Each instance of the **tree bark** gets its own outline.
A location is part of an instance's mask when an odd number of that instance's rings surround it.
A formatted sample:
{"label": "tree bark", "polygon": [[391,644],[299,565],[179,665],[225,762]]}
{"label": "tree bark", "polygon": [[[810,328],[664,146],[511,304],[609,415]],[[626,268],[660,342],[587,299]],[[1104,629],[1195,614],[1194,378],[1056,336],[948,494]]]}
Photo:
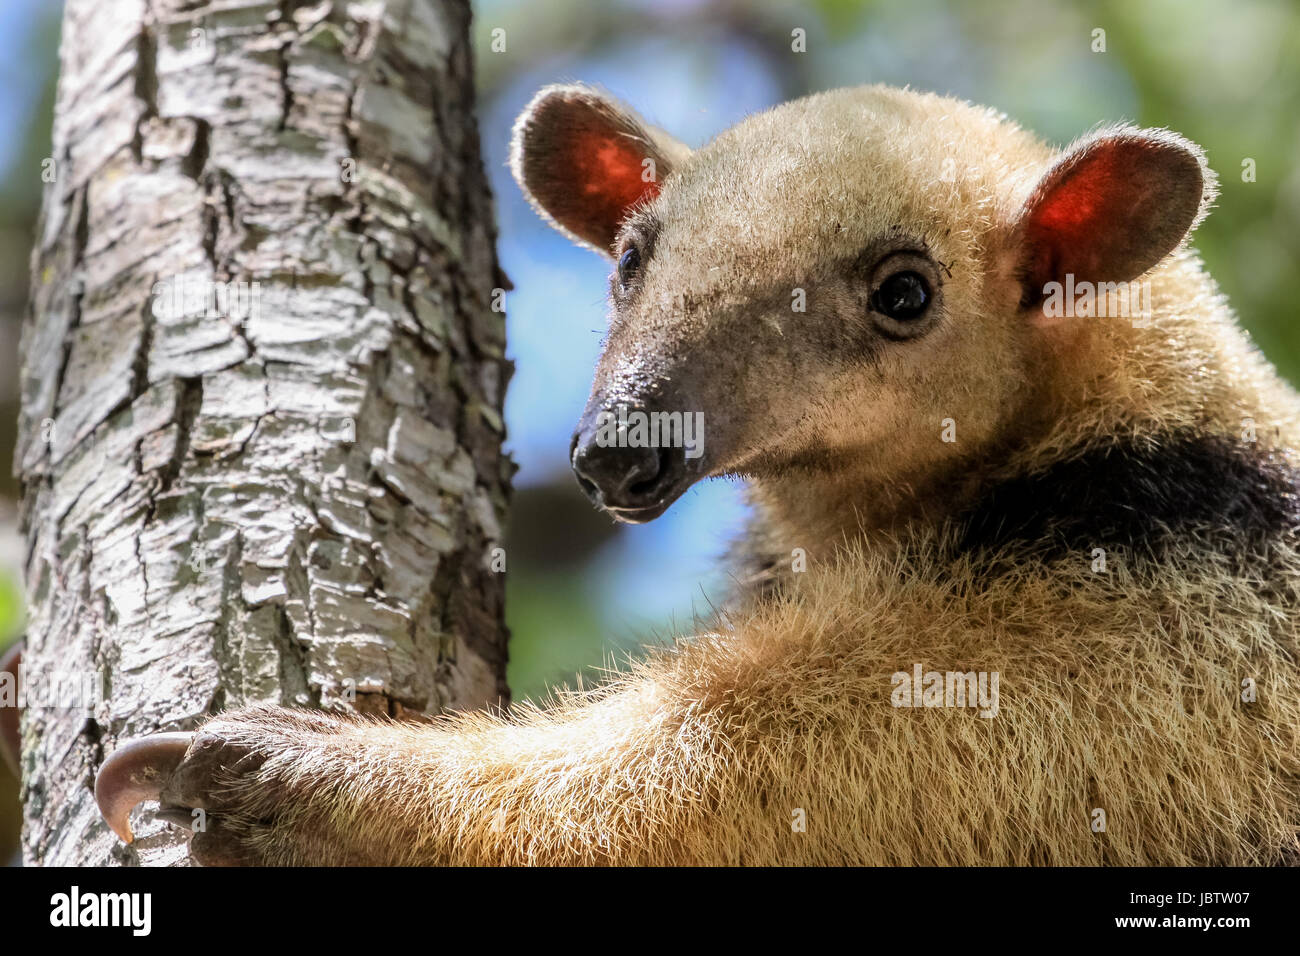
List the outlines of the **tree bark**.
{"label": "tree bark", "polygon": [[94,772],[120,740],[160,730],[186,729],[224,708],[260,701],[408,716],[505,702],[504,581],[491,560],[501,538],[511,465],[501,452],[503,391],[508,376],[490,197],[479,156],[465,0],[369,0],[365,3],[150,0],[67,0],[52,159],[32,266],[33,296],[23,335],[22,408],[16,466],[22,484],[29,622],[24,664],[30,688],[92,677],[106,693],[71,707],[29,703],[23,723],[24,857],[29,864],[174,863],[184,861],[185,836],[137,812],[135,845],[121,846],[100,821],[91,790]]}

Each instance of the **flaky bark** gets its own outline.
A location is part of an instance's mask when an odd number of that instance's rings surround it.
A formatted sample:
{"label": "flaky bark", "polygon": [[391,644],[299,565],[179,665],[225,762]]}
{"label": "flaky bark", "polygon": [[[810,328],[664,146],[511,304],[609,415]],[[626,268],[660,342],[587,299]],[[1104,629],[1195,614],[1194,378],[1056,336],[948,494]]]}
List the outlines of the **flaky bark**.
{"label": "flaky bark", "polygon": [[[228,1],[200,7],[177,0],[67,0],[54,137],[55,180],[47,185],[33,263],[33,306],[24,329],[21,421],[16,466],[23,484],[30,619],[25,665],[33,680],[53,672],[103,675],[106,697],[87,708],[28,707],[24,727],[25,858],[30,864],[173,863],[184,858],[185,835],[137,815],[137,843],[123,848],[100,822],[90,788],[95,770],[119,739],[192,726],[203,716],[241,703],[268,702],[397,714],[484,706],[504,699],[503,582],[489,558],[501,535],[510,466],[500,453],[502,393],[507,375],[489,197],[478,154],[464,0],[376,0],[346,5]],[[177,302],[172,289],[201,290],[215,281],[239,301]]]}

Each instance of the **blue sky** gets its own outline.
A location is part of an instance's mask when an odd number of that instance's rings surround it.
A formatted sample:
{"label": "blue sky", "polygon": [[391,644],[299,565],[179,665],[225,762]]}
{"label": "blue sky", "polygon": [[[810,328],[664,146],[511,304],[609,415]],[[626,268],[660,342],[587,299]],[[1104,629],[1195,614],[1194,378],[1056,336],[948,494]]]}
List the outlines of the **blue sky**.
{"label": "blue sky", "polygon": [[11,166],[21,152],[21,137],[33,111],[40,107],[40,95],[49,72],[55,66],[47,61],[46,51],[31,42],[39,24],[51,15],[51,0],[4,0],[0,5],[0,181],[6,180],[12,172]]}

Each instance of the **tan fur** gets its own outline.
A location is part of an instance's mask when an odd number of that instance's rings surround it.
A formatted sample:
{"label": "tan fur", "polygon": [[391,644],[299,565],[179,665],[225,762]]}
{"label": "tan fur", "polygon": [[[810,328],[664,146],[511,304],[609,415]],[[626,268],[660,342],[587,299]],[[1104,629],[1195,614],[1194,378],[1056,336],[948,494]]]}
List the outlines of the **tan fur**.
{"label": "tan fur", "polygon": [[[1263,607],[1250,587],[1191,555],[1167,576],[1099,583],[1083,563],[1075,573],[1014,576],[993,590],[978,588],[962,570],[940,583],[920,549],[893,557],[857,553],[809,573],[797,597],[743,615],[730,630],[698,639],[667,659],[650,662],[591,698],[569,697],[556,711],[519,713],[509,722],[470,714],[441,729],[366,724],[318,739],[295,737],[304,757],[291,766],[297,786],[330,820],[301,825],[309,845],[285,844],[269,830],[268,858],[280,862],[959,864],[1261,864],[1296,846],[1300,682],[1296,677],[1294,629],[1282,623],[1297,595]],[[914,661],[943,670],[1000,670],[1003,705],[993,720],[959,709],[893,709],[889,675]],[[1265,691],[1249,710],[1236,702],[1241,675],[1254,676]],[[1089,832],[1095,807],[1107,811],[1107,833]],[[807,833],[791,832],[795,808],[807,811]],[[265,777],[250,784],[272,794],[284,788]]]}
{"label": "tan fur", "polygon": [[[1260,864],[1295,854],[1300,823],[1300,671],[1295,618],[1300,562],[1294,539],[1276,542],[1268,585],[1244,571],[1207,536],[1187,535],[1157,564],[1117,555],[1108,574],[1092,573],[1087,558],[991,571],[968,557],[951,557],[949,520],[998,477],[1035,471],[1069,452],[1122,435],[1155,441],[1172,430],[1236,437],[1249,416],[1263,445],[1295,465],[1300,439],[1300,401],[1250,345],[1193,252],[1178,250],[1151,272],[1155,325],[1139,329],[1120,319],[1027,322],[1014,288],[1016,217],[1057,153],[994,113],[935,96],[877,87],[821,94],[754,116],[675,165],[649,208],[663,223],[636,308],[616,313],[594,389],[614,399],[668,373],[668,355],[723,433],[710,473],[746,475],[767,522],[762,545],[777,557],[802,547],[810,556],[808,573],[789,575],[781,595],[748,601],[707,634],[648,660],[594,694],[567,696],[553,709],[454,717],[432,727],[300,718],[277,710],[218,717],[206,730],[232,747],[270,756],[259,772],[227,780],[225,826],[253,860],[268,862],[1092,864]],[[945,326],[868,364],[844,360],[832,332],[854,322],[834,267],[894,228],[920,238],[944,265]],[[968,708],[900,709],[890,706],[891,675],[920,663],[928,670],[1000,672],[1000,713],[987,720]],[[789,289],[809,288],[809,313],[791,314]],[[941,419],[957,420],[958,442],[938,441]],[[1244,677],[1261,688],[1255,704],[1238,699]],[[1106,810],[1107,832],[1090,831],[1093,809]],[[798,809],[806,813],[807,833],[791,829]]]}

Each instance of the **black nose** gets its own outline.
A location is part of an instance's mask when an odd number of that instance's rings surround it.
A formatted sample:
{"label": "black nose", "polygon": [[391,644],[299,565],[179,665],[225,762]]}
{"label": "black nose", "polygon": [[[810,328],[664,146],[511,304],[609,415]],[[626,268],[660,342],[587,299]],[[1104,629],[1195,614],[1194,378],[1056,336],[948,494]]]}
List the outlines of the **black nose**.
{"label": "black nose", "polygon": [[608,510],[620,519],[634,522],[650,519],[663,511],[670,502],[668,498],[685,471],[683,449],[668,447],[632,447],[600,443],[597,431],[580,429],[574,436],[571,448],[571,464],[582,490],[595,504]]}

